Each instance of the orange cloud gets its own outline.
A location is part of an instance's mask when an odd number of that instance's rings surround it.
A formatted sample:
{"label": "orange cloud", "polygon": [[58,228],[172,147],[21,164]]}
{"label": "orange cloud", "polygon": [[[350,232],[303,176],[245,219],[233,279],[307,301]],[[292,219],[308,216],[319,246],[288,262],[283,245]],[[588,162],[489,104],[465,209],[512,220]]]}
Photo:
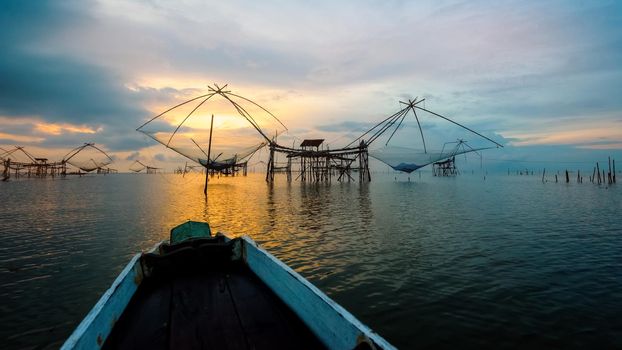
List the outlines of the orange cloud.
{"label": "orange cloud", "polygon": [[78,133],[89,134],[93,134],[98,131],[86,126],[74,125],[65,123],[63,124],[59,124],[40,122],[35,123],[35,130],[43,133],[57,136],[62,134],[63,132]]}

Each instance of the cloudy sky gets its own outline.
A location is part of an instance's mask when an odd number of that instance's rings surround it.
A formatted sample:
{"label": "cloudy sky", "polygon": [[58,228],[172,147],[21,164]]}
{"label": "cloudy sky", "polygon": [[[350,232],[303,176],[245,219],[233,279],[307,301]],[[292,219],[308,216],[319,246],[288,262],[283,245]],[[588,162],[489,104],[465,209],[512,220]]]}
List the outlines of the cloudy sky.
{"label": "cloudy sky", "polygon": [[426,98],[426,107],[467,125],[507,145],[486,155],[491,161],[590,162],[611,156],[622,156],[622,2],[528,1],[416,1],[253,1],[19,1],[0,1],[0,44],[0,148],[22,145],[36,155],[61,158],[69,149],[91,141],[110,152],[122,172],[134,159],[173,164],[177,157],[134,130],[145,121],[170,106],[204,92],[208,85],[228,83],[231,90],[258,102],[280,118],[289,130],[289,138],[319,137],[338,144],[399,109],[399,101],[417,96]]}

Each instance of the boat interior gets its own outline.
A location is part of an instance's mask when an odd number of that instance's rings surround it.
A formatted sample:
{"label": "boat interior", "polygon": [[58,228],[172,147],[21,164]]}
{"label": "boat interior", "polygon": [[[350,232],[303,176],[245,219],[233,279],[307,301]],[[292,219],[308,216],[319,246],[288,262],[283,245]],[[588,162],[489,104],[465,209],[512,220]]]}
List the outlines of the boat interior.
{"label": "boat interior", "polygon": [[326,348],[297,315],[278,298],[245,264],[242,259],[234,259],[235,240],[226,240],[223,236],[195,239],[173,245],[161,244],[158,252],[143,254],[141,262],[144,273],[138,289],[103,345],[104,349],[319,349]]}

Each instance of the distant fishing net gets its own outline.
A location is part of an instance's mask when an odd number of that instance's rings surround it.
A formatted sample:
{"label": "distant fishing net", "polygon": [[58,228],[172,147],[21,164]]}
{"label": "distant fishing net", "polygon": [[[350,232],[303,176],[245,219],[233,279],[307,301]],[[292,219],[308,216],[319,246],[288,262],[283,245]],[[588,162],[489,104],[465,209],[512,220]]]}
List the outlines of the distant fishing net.
{"label": "distant fishing net", "polygon": [[85,172],[90,172],[97,169],[101,169],[107,166],[113,162],[113,159],[104,151],[96,146],[92,143],[86,143],[83,145],[75,148],[63,157],[63,161]]}
{"label": "distant fishing net", "polygon": [[23,164],[30,163],[35,163],[35,156],[34,156],[24,149],[25,148],[20,146],[16,146],[8,149],[0,149],[0,160],[4,161],[7,160],[11,160],[12,163],[19,163]]}
{"label": "distant fishing net", "polygon": [[147,174],[157,176],[159,181],[165,182],[177,188],[184,186],[190,183],[196,183],[200,178],[204,183],[204,167],[194,162],[172,150],[163,148],[159,145],[154,145],[153,139],[142,133],[139,136],[143,147],[136,147],[141,150],[132,153],[126,157],[126,160],[131,162],[127,168],[131,173],[140,174]]}
{"label": "distant fishing net", "polygon": [[147,165],[146,165],[141,162],[137,160],[132,163],[129,168],[130,171],[137,173],[147,169]]}
{"label": "distant fishing net", "polygon": [[278,135],[287,130],[285,126],[271,113],[258,104],[246,98],[225,90],[226,86],[222,87],[210,87],[207,93],[181,103],[156,116],[141,126],[137,130],[170,149],[185,157],[196,164],[216,170],[223,170],[248,161],[257,151],[269,143]]}
{"label": "distant fishing net", "polygon": [[139,160],[135,160],[129,167],[129,170],[135,173],[146,172],[144,173],[151,174],[161,173],[165,170],[164,169],[163,167],[154,166],[151,162],[147,164]]}
{"label": "distant fishing net", "polygon": [[423,149],[414,149],[402,147],[388,146],[369,151],[369,155],[374,158],[379,160],[388,165],[395,170],[409,173],[431,164],[437,162],[454,157],[458,155],[474,152],[490,148],[476,148],[478,149],[468,148],[454,147],[446,151],[434,151],[428,150],[425,153]]}
{"label": "distant fishing net", "polygon": [[[388,117],[354,140],[347,146],[354,146],[361,143],[367,147],[370,156],[390,166],[395,170],[409,173],[433,163],[442,161],[463,154],[469,153],[491,148],[490,143],[499,147],[503,146],[489,138],[467,127],[441,115],[421,107],[419,104],[424,101],[415,99],[407,102],[401,102],[405,107]],[[418,114],[424,112],[439,118],[438,119],[422,121]],[[477,135],[475,146],[471,146],[463,138]],[[446,124],[441,120],[450,122]],[[424,129],[427,130],[424,137]],[[408,116],[412,117],[407,121]]]}

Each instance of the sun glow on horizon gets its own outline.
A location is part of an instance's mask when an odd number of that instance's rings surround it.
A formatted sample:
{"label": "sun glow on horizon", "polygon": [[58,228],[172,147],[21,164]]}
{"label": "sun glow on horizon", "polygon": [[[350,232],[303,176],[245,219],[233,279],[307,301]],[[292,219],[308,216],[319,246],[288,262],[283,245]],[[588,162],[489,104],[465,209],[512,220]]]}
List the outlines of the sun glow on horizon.
{"label": "sun glow on horizon", "polygon": [[576,145],[577,147],[589,149],[610,149],[613,147],[618,149],[622,148],[617,146],[622,145],[619,140],[622,140],[622,128],[613,128],[605,126],[594,126],[593,123],[587,124],[581,123],[551,128],[547,131],[533,132],[510,132],[502,133],[504,137],[512,139],[510,144],[514,146],[551,145]]}

